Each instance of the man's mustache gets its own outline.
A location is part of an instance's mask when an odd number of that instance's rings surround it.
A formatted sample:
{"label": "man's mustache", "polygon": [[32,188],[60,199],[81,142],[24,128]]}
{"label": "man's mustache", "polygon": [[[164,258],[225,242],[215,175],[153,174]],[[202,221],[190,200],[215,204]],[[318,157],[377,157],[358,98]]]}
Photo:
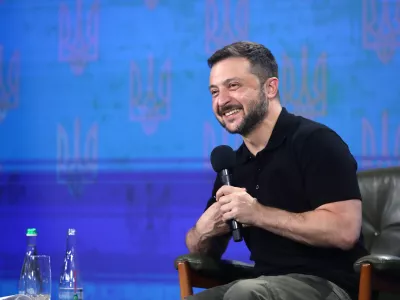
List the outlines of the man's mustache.
{"label": "man's mustache", "polygon": [[221,117],[223,115],[227,112],[235,109],[242,109],[242,106],[240,105],[236,105],[228,104],[230,105],[226,105],[218,108],[218,113]]}

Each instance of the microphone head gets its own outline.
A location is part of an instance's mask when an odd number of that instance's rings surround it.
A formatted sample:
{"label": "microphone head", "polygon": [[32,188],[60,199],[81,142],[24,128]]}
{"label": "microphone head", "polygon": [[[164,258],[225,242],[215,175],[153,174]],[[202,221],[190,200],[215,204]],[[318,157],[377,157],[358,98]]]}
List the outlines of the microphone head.
{"label": "microphone head", "polygon": [[221,145],[216,147],[212,150],[210,158],[212,167],[213,167],[214,171],[218,173],[224,169],[229,169],[233,168],[236,164],[236,154],[232,148],[230,146],[226,145]]}

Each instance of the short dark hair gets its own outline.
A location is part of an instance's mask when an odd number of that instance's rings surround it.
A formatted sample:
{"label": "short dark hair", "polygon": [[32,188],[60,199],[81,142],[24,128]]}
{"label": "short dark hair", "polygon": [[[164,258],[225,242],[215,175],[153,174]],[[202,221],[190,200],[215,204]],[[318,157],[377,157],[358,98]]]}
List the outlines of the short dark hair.
{"label": "short dark hair", "polygon": [[274,56],[269,49],[262,45],[254,42],[240,41],[241,42],[236,42],[226,46],[216,51],[207,61],[209,67],[211,68],[218,62],[231,57],[241,57],[245,58],[250,61],[251,68],[251,72],[258,77],[261,85],[269,78],[274,77],[278,77],[278,66]]}

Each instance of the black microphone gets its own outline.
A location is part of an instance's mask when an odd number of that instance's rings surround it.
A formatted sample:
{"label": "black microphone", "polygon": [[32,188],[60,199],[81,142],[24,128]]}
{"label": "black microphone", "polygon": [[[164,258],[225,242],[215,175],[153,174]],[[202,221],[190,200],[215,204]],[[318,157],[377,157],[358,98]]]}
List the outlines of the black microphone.
{"label": "black microphone", "polygon": [[[211,160],[211,164],[215,172],[217,172],[223,184],[231,186],[231,176],[230,171],[236,164],[236,155],[234,151],[230,146],[224,145],[220,145],[212,150],[210,160]],[[239,242],[243,240],[241,231],[242,227],[241,223],[237,222],[237,221],[233,219],[228,221],[232,232],[233,239],[235,242]]]}

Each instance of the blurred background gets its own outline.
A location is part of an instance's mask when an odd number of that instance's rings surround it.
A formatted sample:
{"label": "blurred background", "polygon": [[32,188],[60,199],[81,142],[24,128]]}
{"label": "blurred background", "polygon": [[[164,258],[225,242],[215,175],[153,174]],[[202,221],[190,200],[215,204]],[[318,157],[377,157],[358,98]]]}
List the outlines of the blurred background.
{"label": "blurred background", "polygon": [[[184,235],[201,214],[210,195],[215,175],[209,164],[209,155],[214,146],[225,144],[238,148],[242,138],[225,133],[213,116],[208,88],[209,71],[206,60],[217,49],[233,41],[248,40],[262,43],[274,52],[280,68],[280,86],[282,102],[291,112],[322,122],[337,131],[349,145],[361,169],[400,165],[400,0],[286,0],[0,0],[0,227],[0,295],[15,294],[26,248],[26,228],[34,227],[38,229],[37,245],[39,253],[51,255],[54,300],[65,251],[67,229],[75,227],[86,299],[179,299],[179,287],[173,260],[185,252]],[[231,243],[226,258],[248,261],[249,255],[244,245]]]}

